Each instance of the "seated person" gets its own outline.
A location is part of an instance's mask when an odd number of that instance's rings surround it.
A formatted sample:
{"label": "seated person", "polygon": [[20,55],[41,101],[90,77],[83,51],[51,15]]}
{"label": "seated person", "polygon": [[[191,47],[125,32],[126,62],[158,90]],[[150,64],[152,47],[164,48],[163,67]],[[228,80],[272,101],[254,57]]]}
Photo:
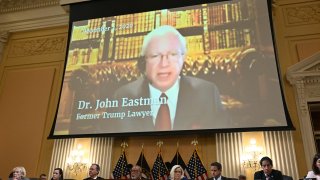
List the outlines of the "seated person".
{"label": "seated person", "polygon": [[89,177],[88,177],[83,180],[104,180],[104,178],[98,176],[100,171],[100,166],[97,164],[92,164],[89,169]]}
{"label": "seated person", "polygon": [[182,167],[179,165],[175,165],[171,168],[170,175],[170,180],[184,180],[188,179],[184,176],[184,171]]}
{"label": "seated person", "polygon": [[140,166],[136,165],[132,167],[130,173],[131,179],[139,180],[143,180],[146,178],[142,177],[142,168]]}
{"label": "seated person", "polygon": [[29,180],[29,178],[26,178],[26,171],[24,167],[20,166],[13,168],[12,173],[13,173],[12,178],[8,178],[11,180]]}
{"label": "seated person", "polygon": [[53,172],[53,176],[52,176],[51,180],[64,180],[63,175],[63,170],[60,168],[55,168]]}
{"label": "seated person", "polygon": [[312,167],[312,171],[309,171],[306,177],[307,178],[317,178],[315,179],[320,180],[320,154],[315,154],[314,158],[313,159]]}
{"label": "seated person", "polygon": [[47,178],[46,174],[42,174],[39,176],[39,180],[47,180]]}
{"label": "seated person", "polygon": [[212,177],[207,180],[228,180],[228,178],[223,176],[222,175],[222,167],[221,163],[217,162],[213,162],[215,163],[211,163],[210,168],[210,170]]}
{"label": "seated person", "polygon": [[268,157],[267,156],[262,158],[261,157],[260,164],[263,170],[255,172],[254,176],[254,180],[283,180],[283,177],[282,172],[274,169],[272,169],[273,165],[272,160]]}

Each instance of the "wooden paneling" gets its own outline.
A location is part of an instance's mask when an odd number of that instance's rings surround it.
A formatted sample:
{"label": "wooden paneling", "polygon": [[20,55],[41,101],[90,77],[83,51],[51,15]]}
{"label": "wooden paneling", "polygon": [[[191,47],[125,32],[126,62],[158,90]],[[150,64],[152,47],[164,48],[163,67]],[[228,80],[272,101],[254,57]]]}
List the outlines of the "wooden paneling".
{"label": "wooden paneling", "polygon": [[67,32],[67,27],[60,27],[27,32],[12,33],[5,48],[4,55],[0,65],[0,116],[1,114],[0,139],[1,144],[0,157],[1,166],[0,173],[0,177],[6,178],[14,166],[23,166],[26,168],[28,177],[37,177],[41,173],[45,173],[49,171],[53,142],[52,140],[47,140],[54,117],[60,91],[66,46]]}

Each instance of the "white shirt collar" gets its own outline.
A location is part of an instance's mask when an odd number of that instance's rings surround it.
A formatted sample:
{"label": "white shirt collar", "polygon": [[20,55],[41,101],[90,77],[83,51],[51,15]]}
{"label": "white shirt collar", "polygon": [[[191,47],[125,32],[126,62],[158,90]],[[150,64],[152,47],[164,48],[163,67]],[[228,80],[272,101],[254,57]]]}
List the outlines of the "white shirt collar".
{"label": "white shirt collar", "polygon": [[[175,117],[176,113],[178,98],[179,90],[180,76],[171,88],[170,88],[165,92],[164,92],[168,98],[168,100],[167,102],[169,107],[171,122],[171,127],[173,127]],[[160,95],[161,97],[162,92],[150,84],[149,83],[150,98],[155,99],[159,99]],[[160,104],[155,104],[151,105],[151,108],[153,120],[154,126],[155,124],[155,122],[159,108],[160,108]]]}

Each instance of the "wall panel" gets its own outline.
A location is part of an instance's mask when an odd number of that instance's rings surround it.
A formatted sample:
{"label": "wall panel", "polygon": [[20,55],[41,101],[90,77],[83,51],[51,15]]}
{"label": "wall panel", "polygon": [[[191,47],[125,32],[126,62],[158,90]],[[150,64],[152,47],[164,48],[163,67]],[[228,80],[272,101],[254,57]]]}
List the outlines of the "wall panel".
{"label": "wall panel", "polygon": [[[42,30],[14,33],[10,34],[8,41],[4,46],[5,51],[0,62],[0,112],[1,116],[0,137],[1,147],[8,147],[0,149],[0,163],[1,161],[0,177],[7,177],[13,167],[18,166],[25,166],[28,177],[38,177],[39,174],[48,172],[50,164],[53,144],[53,140],[47,140],[54,117],[60,90],[64,62],[67,34],[66,27],[59,27]],[[56,37],[60,37],[60,41],[48,40]],[[56,52],[51,50],[56,48]]]}

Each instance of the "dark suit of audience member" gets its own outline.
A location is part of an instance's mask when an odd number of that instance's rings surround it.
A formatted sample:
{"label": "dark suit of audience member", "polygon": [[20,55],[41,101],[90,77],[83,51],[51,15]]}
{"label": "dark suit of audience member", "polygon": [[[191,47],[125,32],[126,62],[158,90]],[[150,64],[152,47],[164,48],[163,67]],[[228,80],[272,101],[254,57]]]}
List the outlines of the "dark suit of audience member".
{"label": "dark suit of audience member", "polygon": [[254,176],[254,180],[283,180],[283,177],[282,172],[274,169],[272,169],[273,165],[272,160],[268,157],[264,157],[260,160],[260,164],[263,170],[255,172]]}
{"label": "dark suit of audience member", "polygon": [[104,178],[98,176],[100,171],[100,166],[97,164],[92,164],[89,169],[89,177],[88,177],[83,180],[104,180]]}
{"label": "dark suit of audience member", "polygon": [[[282,171],[279,171],[274,169],[273,168],[271,172],[268,176],[269,176],[269,180],[283,180],[283,176],[281,172]],[[255,172],[254,177],[255,180],[260,180],[258,179],[265,180],[266,180],[267,176],[264,172],[262,169],[261,171]]]}
{"label": "dark suit of audience member", "polygon": [[293,180],[293,178],[291,176],[283,175],[283,180]]}
{"label": "dark suit of audience member", "polygon": [[156,128],[158,112],[161,111],[159,107],[152,109],[154,106],[146,104],[142,105],[121,107],[119,111],[123,112],[146,111],[152,113],[146,117],[127,117],[118,121],[119,128],[123,128],[122,131],[132,132],[137,131],[170,130],[206,129],[221,128],[226,128],[230,127],[229,121],[225,121],[225,113],[221,103],[220,95],[218,89],[213,83],[193,77],[184,76],[180,76],[184,61],[186,57],[186,40],[176,29],[170,26],[161,26],[151,32],[146,36],[142,46],[142,57],[139,62],[139,66],[142,72],[146,72],[144,76],[124,86],[117,90],[115,95],[118,100],[124,97],[131,99],[150,98],[154,100],[158,100],[161,94],[165,94],[168,98],[168,103],[170,114],[170,125],[165,128]]}
{"label": "dark suit of audience member", "polygon": [[218,180],[220,178],[222,180],[229,180],[229,178],[222,176],[222,167],[221,163],[217,162],[213,162],[212,164],[211,162],[210,169],[210,170],[212,177],[207,180]]}
{"label": "dark suit of audience member", "polygon": [[132,167],[130,173],[130,179],[139,180],[145,180],[148,178],[143,177],[142,174],[142,168],[140,166],[136,165]]}

